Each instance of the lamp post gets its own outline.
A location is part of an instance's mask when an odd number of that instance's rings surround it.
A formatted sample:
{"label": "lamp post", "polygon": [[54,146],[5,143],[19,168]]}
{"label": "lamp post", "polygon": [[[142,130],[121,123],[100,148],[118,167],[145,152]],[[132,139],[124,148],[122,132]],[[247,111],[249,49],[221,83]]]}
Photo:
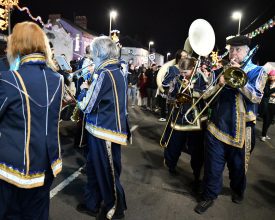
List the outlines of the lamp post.
{"label": "lamp post", "polygon": [[169,52],[167,54],[167,60],[168,62],[168,57],[172,54]]}
{"label": "lamp post", "polygon": [[149,41],[148,55],[148,68],[150,65],[150,61],[149,57],[150,53],[150,46],[155,44],[154,43],[153,41]]}
{"label": "lamp post", "polygon": [[112,19],[115,19],[117,15],[117,12],[113,10],[111,11],[110,12],[110,18],[109,23],[110,21],[109,26],[109,36],[111,36],[111,29],[112,23]]}
{"label": "lamp post", "polygon": [[155,42],[151,41],[149,43],[149,55],[150,53],[150,46],[155,44],[153,43]]}
{"label": "lamp post", "polygon": [[238,11],[237,11],[233,13],[232,16],[233,19],[238,20],[238,24],[239,22],[238,27],[238,37],[240,35],[240,31],[241,23],[242,13]]}

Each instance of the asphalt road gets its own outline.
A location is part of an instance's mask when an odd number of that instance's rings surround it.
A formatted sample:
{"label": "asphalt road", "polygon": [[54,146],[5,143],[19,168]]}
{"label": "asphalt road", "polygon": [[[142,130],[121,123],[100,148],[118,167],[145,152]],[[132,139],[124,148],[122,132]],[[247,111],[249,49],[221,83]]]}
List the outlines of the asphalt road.
{"label": "asphalt road", "polygon": [[[269,130],[269,135],[272,139],[267,142],[260,142],[259,137],[262,124],[259,120],[257,124],[257,139],[256,146],[251,158],[247,175],[247,188],[243,204],[239,205],[231,202],[228,173],[226,168],[224,172],[224,186],[221,194],[213,206],[207,212],[202,215],[197,214],[193,210],[197,203],[191,191],[192,173],[189,162],[190,156],[183,153],[178,164],[179,176],[175,177],[170,176],[168,172],[163,166],[163,151],[159,144],[159,139],[165,123],[157,121],[157,115],[147,111],[143,112],[137,107],[130,110],[130,125],[133,130],[133,144],[122,148],[122,161],[123,167],[121,179],[126,195],[128,209],[125,215],[125,219],[130,220],[152,220],[215,219],[254,220],[265,219],[263,220],[275,219],[275,133],[274,124]],[[55,220],[79,220],[94,219],[91,217],[77,212],[75,208],[78,203],[82,201],[83,190],[86,180],[86,176],[80,173],[78,169],[83,166],[85,159],[82,152],[73,147],[73,140],[72,136],[75,128],[74,124],[70,122],[61,122],[61,140],[63,151],[63,170],[53,183],[51,194],[50,219]]]}

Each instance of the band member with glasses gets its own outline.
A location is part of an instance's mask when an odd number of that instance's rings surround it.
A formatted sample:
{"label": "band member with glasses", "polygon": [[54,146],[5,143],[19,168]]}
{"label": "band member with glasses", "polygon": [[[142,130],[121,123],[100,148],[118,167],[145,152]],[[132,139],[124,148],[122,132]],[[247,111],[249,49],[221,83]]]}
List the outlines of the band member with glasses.
{"label": "band member with glasses", "polygon": [[245,73],[248,79],[246,85],[240,88],[233,88],[226,85],[225,79],[222,75],[218,81],[205,97],[213,95],[221,86],[225,86],[223,88],[212,104],[211,109],[212,109],[210,119],[207,128],[205,144],[205,158],[202,201],[196,206],[195,211],[200,214],[206,211],[213,203],[221,191],[222,187],[223,171],[226,163],[229,170],[230,186],[232,193],[232,202],[240,204],[243,201],[246,184],[246,172],[248,167],[248,163],[251,151],[255,144],[255,136],[254,127],[256,122],[257,108],[257,103],[260,103],[267,77],[267,73],[266,68],[253,64],[251,60],[249,44],[251,40],[245,36],[237,36],[226,41],[230,47],[229,52],[230,66],[241,68]]}

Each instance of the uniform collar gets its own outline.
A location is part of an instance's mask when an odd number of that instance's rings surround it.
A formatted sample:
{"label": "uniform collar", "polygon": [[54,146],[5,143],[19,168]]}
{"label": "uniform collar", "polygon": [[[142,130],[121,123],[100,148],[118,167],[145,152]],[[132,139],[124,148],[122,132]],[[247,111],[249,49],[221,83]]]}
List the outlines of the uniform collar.
{"label": "uniform collar", "polygon": [[22,57],[20,63],[20,65],[28,63],[26,64],[44,64],[46,63],[46,59],[45,55],[44,55],[40,53],[32,53],[34,54],[30,54]]}
{"label": "uniform collar", "polygon": [[97,67],[96,70],[102,69],[109,65],[116,64],[120,63],[119,62],[118,59],[110,59],[106,60]]}

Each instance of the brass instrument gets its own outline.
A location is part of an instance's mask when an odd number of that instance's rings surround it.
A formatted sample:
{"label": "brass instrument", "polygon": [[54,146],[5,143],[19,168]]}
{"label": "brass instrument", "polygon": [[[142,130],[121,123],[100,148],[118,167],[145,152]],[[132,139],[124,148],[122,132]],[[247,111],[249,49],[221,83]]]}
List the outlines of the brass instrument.
{"label": "brass instrument", "polygon": [[60,115],[61,120],[67,121],[70,120],[70,116],[75,105],[76,105],[77,101],[74,96],[70,91],[66,84],[64,87],[64,93],[63,97],[62,102],[61,117]]}
{"label": "brass instrument", "polygon": [[[192,101],[191,93],[189,94],[186,92],[189,87],[188,84],[189,84],[188,82],[180,81],[181,86],[180,87],[179,92],[180,93],[176,94],[176,98],[174,102],[167,122],[164,130],[161,137],[160,142],[160,146],[163,147],[167,147],[171,137],[174,130],[174,129],[178,130],[182,129],[181,126],[177,125],[176,122],[178,118],[180,111],[180,106],[186,103],[191,103]],[[171,130],[170,133],[166,142],[164,144],[163,141],[164,137],[169,124],[169,122],[171,126]],[[174,112],[177,107],[178,111],[174,120],[175,122],[170,121]],[[179,82],[179,79],[178,80]]]}
{"label": "brass instrument", "polygon": [[80,121],[80,111],[77,105],[77,103],[74,109],[71,118],[70,116],[70,120],[73,122],[77,122],[76,123]]}
{"label": "brass instrument", "polygon": [[[189,124],[195,124],[197,121],[209,106],[215,98],[220,92],[224,87],[226,85],[236,89],[241,88],[246,84],[248,79],[246,74],[241,68],[235,67],[226,67],[224,71],[220,73],[216,80],[212,82],[212,83],[208,88],[196,101],[186,112],[184,116],[186,120]],[[211,88],[213,84],[217,82],[222,75],[224,76],[225,84],[221,86],[218,90],[213,96],[206,104],[204,108],[197,114],[193,121],[188,120],[188,115],[192,110],[197,109],[196,107],[197,105],[204,97]]]}
{"label": "brass instrument", "polygon": [[93,63],[88,65],[84,67],[82,67],[82,68],[75,71],[71,73],[69,73],[69,79],[71,79],[80,72],[89,67],[93,67],[95,65]]}
{"label": "brass instrument", "polygon": [[[76,101],[76,105],[73,111],[73,113],[71,117],[70,116],[71,121],[75,122],[79,122],[80,120],[80,110],[77,104],[77,103]],[[92,80],[93,76],[93,72],[94,73],[93,71],[91,78],[89,79],[88,80],[88,84],[90,84]],[[84,70],[82,69],[87,68],[87,66],[81,69],[79,70]],[[78,71],[74,72],[75,73]]]}
{"label": "brass instrument", "polygon": [[[181,83],[180,90],[176,96],[176,100],[173,106],[166,125],[161,137],[160,142],[160,146],[167,147],[168,145],[174,129],[181,131],[200,130],[201,128],[200,122],[197,120],[198,124],[186,125],[179,125],[176,123],[180,112],[180,105],[187,103],[192,103],[193,100],[192,97],[191,87],[193,79],[197,71],[197,69],[200,64],[200,56],[207,56],[213,50],[215,43],[215,34],[213,29],[211,25],[205,20],[201,19],[196,19],[191,25],[189,29],[189,33],[188,40],[186,44],[191,45],[192,49],[199,55],[199,57],[190,79],[187,84]],[[168,67],[174,64],[174,60],[173,60],[164,65],[165,71],[160,75],[161,69],[157,77],[157,83],[160,90],[163,90],[162,86],[160,86],[163,80],[164,75],[167,71]],[[166,141],[163,144],[163,140],[166,132],[169,125],[171,126],[171,130]],[[178,112],[176,114],[174,121],[171,121],[171,118],[174,113],[175,108],[178,108]],[[195,116],[198,112],[195,108],[194,112]],[[189,95],[187,92],[189,89]]]}
{"label": "brass instrument", "polygon": [[[224,87],[226,85],[230,86],[232,88],[236,89],[241,88],[246,85],[246,84],[248,80],[247,75],[242,69],[238,67],[234,67],[230,66],[230,62],[229,64],[223,67],[223,70],[218,76],[211,84],[208,88],[197,100],[186,112],[184,116],[187,122],[191,124],[195,124],[196,122],[201,116],[209,106],[215,98],[221,91]],[[200,100],[204,98],[207,93],[211,88],[219,79],[222,76],[224,76],[225,84],[218,89],[217,91],[201,111],[195,118],[193,121],[189,121],[187,117],[190,112],[194,109],[196,109],[196,107]],[[252,58],[255,54],[258,49],[258,45],[256,45],[250,52],[247,56],[244,62],[241,67],[244,68]]]}

